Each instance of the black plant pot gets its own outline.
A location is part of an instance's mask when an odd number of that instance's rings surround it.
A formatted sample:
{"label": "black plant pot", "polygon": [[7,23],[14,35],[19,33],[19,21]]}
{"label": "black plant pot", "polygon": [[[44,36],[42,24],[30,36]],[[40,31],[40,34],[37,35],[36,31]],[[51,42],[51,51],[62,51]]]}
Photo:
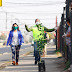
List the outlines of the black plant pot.
{"label": "black plant pot", "polygon": [[45,66],[45,61],[43,60],[40,62],[38,62],[38,68],[39,72],[45,72],[46,71]]}

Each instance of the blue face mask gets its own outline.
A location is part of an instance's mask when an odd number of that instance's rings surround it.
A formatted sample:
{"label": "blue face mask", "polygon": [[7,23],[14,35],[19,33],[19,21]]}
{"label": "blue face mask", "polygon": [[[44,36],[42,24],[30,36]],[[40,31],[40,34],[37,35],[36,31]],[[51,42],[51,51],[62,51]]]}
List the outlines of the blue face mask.
{"label": "blue face mask", "polygon": [[18,29],[18,25],[17,27],[13,27],[14,30],[17,30]]}

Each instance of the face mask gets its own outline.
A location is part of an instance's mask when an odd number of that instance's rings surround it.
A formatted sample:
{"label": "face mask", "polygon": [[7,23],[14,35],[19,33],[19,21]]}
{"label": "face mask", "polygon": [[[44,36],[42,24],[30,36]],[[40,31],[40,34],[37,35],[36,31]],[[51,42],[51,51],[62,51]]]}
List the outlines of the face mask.
{"label": "face mask", "polygon": [[14,30],[18,29],[18,25],[17,27],[13,27]]}
{"label": "face mask", "polygon": [[40,22],[36,22],[37,25],[41,23]]}

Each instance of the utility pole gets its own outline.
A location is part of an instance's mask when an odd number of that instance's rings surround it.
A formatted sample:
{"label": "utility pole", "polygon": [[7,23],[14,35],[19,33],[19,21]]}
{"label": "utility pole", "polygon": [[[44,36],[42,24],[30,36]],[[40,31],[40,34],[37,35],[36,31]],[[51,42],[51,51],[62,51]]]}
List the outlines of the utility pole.
{"label": "utility pole", "polygon": [[7,15],[8,13],[2,9],[3,11],[6,15],[6,33],[7,31]]}
{"label": "utility pole", "polygon": [[60,29],[60,50],[62,53],[62,23],[63,25],[62,21],[63,23],[62,19],[64,18],[61,17]]}
{"label": "utility pole", "polygon": [[[56,31],[56,52],[57,50],[57,29]],[[57,15],[56,17],[56,28],[57,26]]]}
{"label": "utility pole", "polygon": [[[6,41],[7,39],[7,15],[8,13],[2,9],[3,11],[6,15],[5,14],[6,18]],[[1,8],[2,8],[2,7],[1,6]]]}
{"label": "utility pole", "polygon": [[6,33],[7,31],[7,11],[6,13]]}

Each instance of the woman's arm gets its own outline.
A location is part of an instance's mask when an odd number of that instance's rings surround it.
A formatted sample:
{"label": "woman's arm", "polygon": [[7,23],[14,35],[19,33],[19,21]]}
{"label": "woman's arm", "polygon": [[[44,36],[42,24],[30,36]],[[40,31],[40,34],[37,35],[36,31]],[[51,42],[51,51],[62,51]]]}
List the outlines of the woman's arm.
{"label": "woman's arm", "polygon": [[6,46],[7,44],[7,47],[10,41],[10,38],[11,32],[10,30],[9,36],[7,42]]}

